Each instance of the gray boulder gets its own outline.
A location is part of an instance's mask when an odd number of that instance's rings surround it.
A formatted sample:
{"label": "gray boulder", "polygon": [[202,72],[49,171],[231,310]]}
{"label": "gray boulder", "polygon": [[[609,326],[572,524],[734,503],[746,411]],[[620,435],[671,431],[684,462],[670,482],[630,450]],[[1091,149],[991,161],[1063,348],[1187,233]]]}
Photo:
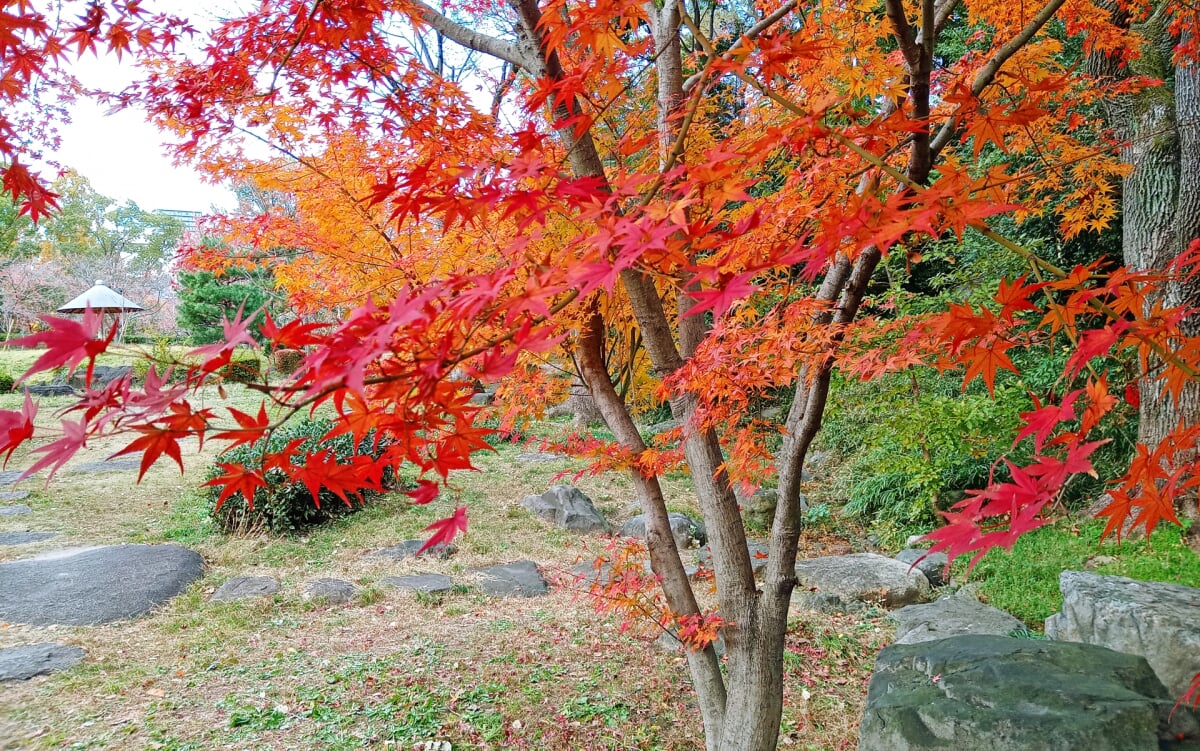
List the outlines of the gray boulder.
{"label": "gray boulder", "polygon": [[1144,751],[1168,747],[1161,742],[1194,735],[1200,727],[1191,712],[1179,711],[1168,721],[1174,703],[1143,658],[1089,645],[970,635],[884,648],[877,660],[859,733],[858,751],[907,751],[985,749],[989,751]]}
{"label": "gray boulder", "polygon": [[454,586],[449,576],[437,574],[413,574],[395,577],[388,577],[380,580],[380,584],[403,590],[412,591],[425,594],[439,594],[450,592]]}
{"label": "gray boulder", "polygon": [[0,516],[16,516],[29,514],[33,511],[28,505],[22,504],[13,504],[0,507]]}
{"label": "gray boulder", "polygon": [[768,529],[773,520],[778,500],[777,490],[770,488],[760,488],[740,503],[743,520],[749,526],[760,529]]}
{"label": "gray boulder", "polygon": [[256,597],[270,596],[280,591],[280,583],[270,576],[245,576],[231,578],[222,584],[211,596],[210,601],[228,601]]}
{"label": "gray boulder", "polygon": [[[30,496],[30,492],[22,490],[20,491],[0,491],[0,502],[8,503],[23,500]],[[3,515],[3,508],[12,508],[10,507],[0,507],[0,515]],[[0,484],[7,484],[9,483],[0,482]]]}
{"label": "gray boulder", "polygon": [[528,495],[521,502],[521,506],[537,517],[564,529],[581,533],[596,532],[606,533],[610,531],[610,526],[603,516],[595,507],[591,499],[576,488],[569,485],[556,485],[539,495]]}
{"label": "gray boulder", "polygon": [[479,575],[479,589],[486,594],[494,596],[515,597],[533,597],[545,595],[549,592],[549,586],[539,571],[536,564],[531,561],[520,561],[488,567],[472,569],[471,573]]}
{"label": "gray boulder", "polygon": [[[114,381],[132,374],[132,367],[127,365],[123,366],[111,366],[95,365],[92,370],[92,389],[101,389]],[[74,372],[68,381],[68,385],[81,389],[87,387],[86,379],[87,375],[86,369],[81,369]]]}
{"label": "gray boulder", "polygon": [[358,589],[352,582],[331,578],[318,578],[305,583],[302,588],[302,594],[305,599],[322,601],[328,604],[343,604],[353,601],[358,594]]}
{"label": "gray boulder", "polygon": [[179,594],[203,573],[203,560],[199,554],[176,545],[124,545],[63,552],[0,564],[0,620],[33,625],[85,625],[109,622],[143,615],[159,604]]}
{"label": "gray boulder", "polygon": [[[702,522],[680,513],[669,513],[668,517],[672,534],[677,547],[681,550],[691,547],[693,543],[701,546],[707,542],[706,530]],[[642,513],[627,520],[621,528],[620,535],[624,537],[634,537],[640,539],[646,539],[646,517]]]}
{"label": "gray boulder", "polygon": [[55,643],[40,643],[0,649],[0,681],[27,680],[35,676],[68,669],[79,663],[85,655],[83,648]]}
{"label": "gray boulder", "polygon": [[840,602],[845,610],[854,610],[862,603],[880,603],[890,610],[926,600],[930,593],[930,585],[924,574],[896,560],[871,553],[860,553],[840,556],[827,556],[797,561],[796,572],[799,582],[797,593],[800,604],[807,605],[806,590],[819,596],[819,610],[836,609],[836,602]]}
{"label": "gray boulder", "polygon": [[943,597],[931,603],[906,606],[892,612],[890,616],[897,624],[895,644],[911,644],[969,634],[1007,636],[1024,629],[1024,624],[1008,613],[983,603],[968,595],[955,594]]}
{"label": "gray boulder", "polygon": [[926,549],[910,548],[901,551],[896,555],[895,559],[909,566],[913,566],[926,576],[931,586],[938,587],[943,586],[946,582],[946,576],[948,561],[947,555],[942,552],[935,552],[931,553]]}
{"label": "gray boulder", "polygon": [[[427,541],[420,539],[410,539],[393,546],[380,549],[367,554],[367,558],[384,558],[397,561],[415,557]],[[418,555],[425,557],[447,559],[459,550],[454,543],[438,543]]]}
{"label": "gray boulder", "polygon": [[1065,571],[1060,575],[1060,588],[1063,594],[1062,612],[1046,620],[1045,631],[1049,638],[1104,646],[1114,650],[1144,657],[1173,696],[1181,696],[1187,691],[1192,677],[1200,671],[1200,590],[1180,585],[1139,581],[1123,577],[1099,575],[1091,572]]}

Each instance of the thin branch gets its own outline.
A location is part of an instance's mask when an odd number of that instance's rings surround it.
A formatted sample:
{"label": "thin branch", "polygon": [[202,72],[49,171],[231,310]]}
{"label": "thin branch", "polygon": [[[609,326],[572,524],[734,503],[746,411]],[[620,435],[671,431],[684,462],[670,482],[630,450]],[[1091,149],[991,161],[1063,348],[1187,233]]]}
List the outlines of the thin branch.
{"label": "thin branch", "polygon": [[[790,0],[779,8],[765,17],[749,29],[742,35],[743,39],[751,41],[792,12],[797,6],[796,0]],[[683,89],[686,94],[705,78],[708,65],[705,70],[692,75],[683,83]],[[683,7],[682,17],[698,39],[703,37],[702,33],[694,23],[687,23],[687,19],[691,17]],[[722,55],[718,56],[715,60],[726,61],[732,60],[736,55],[736,46]],[[714,61],[710,55],[710,63]]]}
{"label": "thin branch", "polygon": [[500,59],[525,70],[535,69],[536,63],[527,59],[515,45],[492,36],[474,31],[452,20],[420,0],[409,0],[420,12],[420,18],[437,31],[447,38],[466,48]]}

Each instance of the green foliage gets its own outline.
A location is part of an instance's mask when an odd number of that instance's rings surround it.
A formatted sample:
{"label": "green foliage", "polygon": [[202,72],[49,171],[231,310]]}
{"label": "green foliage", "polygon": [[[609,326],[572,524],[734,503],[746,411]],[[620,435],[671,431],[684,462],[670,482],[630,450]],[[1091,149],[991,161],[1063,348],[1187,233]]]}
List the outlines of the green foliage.
{"label": "green foliage", "polygon": [[985,393],[959,393],[961,376],[916,371],[867,382],[837,380],[823,430],[823,445],[849,458],[834,475],[833,491],[846,501],[844,514],[872,520],[877,535],[892,543],[912,533],[926,531],[935,524],[937,511],[960,499],[965,489],[984,485],[993,462],[1009,449],[1018,424],[1018,414],[1031,406],[1022,388],[998,386],[994,400]]}
{"label": "green foliage", "polygon": [[15,379],[11,372],[7,368],[0,366],[0,393],[4,393],[12,391],[14,387]]}
{"label": "green foliage", "polygon": [[[1200,587],[1200,557],[1187,546],[1182,529],[1173,525],[1161,525],[1150,541],[1116,543],[1115,538],[1100,542],[1103,523],[1089,520],[1078,524],[1063,522],[1036,530],[1019,538],[1011,553],[999,549],[989,552],[972,571],[971,578],[980,581],[980,593],[989,603],[1006,611],[1036,628],[1040,628],[1045,619],[1061,608],[1062,600],[1058,579],[1061,571],[1090,569],[1102,574],[1118,575],[1146,581],[1159,581]],[[956,577],[965,575],[965,558],[955,563]]]}
{"label": "green foliage", "polygon": [[[195,344],[209,344],[223,339],[222,320],[234,320],[240,309],[244,316],[250,316],[264,308],[269,309],[273,299],[274,280],[271,272],[258,270],[235,277],[231,275],[219,277],[208,271],[180,273],[179,280],[181,287],[179,295],[178,320],[180,326]],[[263,320],[262,313],[258,312],[251,327],[251,333],[258,341],[262,341],[260,329]]]}
{"label": "green foliage", "polygon": [[[362,488],[350,504],[323,488],[319,491],[319,506],[303,484],[290,482],[281,470],[273,469],[265,473],[268,487],[257,489],[252,508],[241,494],[230,496],[217,510],[216,503],[219,492],[215,487],[205,488],[209,514],[221,531],[232,534],[246,534],[267,531],[278,534],[301,533],[309,528],[356,512],[377,498],[377,493]],[[340,461],[349,460],[352,456],[371,453],[377,457],[383,452],[377,447],[373,447],[373,435],[369,435],[356,445],[353,436],[345,434],[326,440],[321,440],[333,426],[331,420],[304,418],[278,429],[268,438],[249,445],[240,446],[218,456],[217,462],[235,463],[254,468],[261,468],[264,455],[279,453],[291,440],[302,439],[301,449],[306,452],[330,448]],[[385,487],[396,482],[396,474],[389,469],[385,474]],[[209,468],[206,480],[221,475],[220,469],[214,465]]]}
{"label": "green foliage", "polygon": [[227,381],[237,383],[252,383],[260,381],[262,377],[262,371],[261,362],[258,356],[251,352],[240,351],[234,354],[231,358],[230,362],[221,369],[220,374]]}

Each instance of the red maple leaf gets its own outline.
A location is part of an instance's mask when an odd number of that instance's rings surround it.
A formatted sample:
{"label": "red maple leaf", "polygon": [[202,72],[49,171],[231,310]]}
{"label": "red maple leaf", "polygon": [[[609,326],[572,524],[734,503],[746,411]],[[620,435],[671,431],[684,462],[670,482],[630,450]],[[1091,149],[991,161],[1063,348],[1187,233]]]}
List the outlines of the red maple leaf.
{"label": "red maple leaf", "polygon": [[136,431],[142,433],[142,437],[136,439],[119,451],[114,454],[109,458],[142,451],[142,455],[138,478],[139,482],[149,468],[164,453],[176,461],[180,468],[182,474],[184,469],[179,442],[179,438],[187,434],[166,426],[154,425],[137,426]]}
{"label": "red maple leaf", "polygon": [[442,544],[449,544],[459,532],[465,532],[467,526],[466,507],[457,507],[452,516],[437,521],[426,527],[425,531],[435,532],[417,552],[417,556],[429,549]]}
{"label": "red maple leaf", "polygon": [[0,444],[0,451],[7,450],[4,463],[6,467],[13,452],[25,441],[33,437],[34,431],[34,419],[37,413],[37,403],[32,400],[30,394],[26,392],[24,405],[20,411],[10,410],[0,411],[0,436],[3,440]]}
{"label": "red maple leaf", "polygon": [[242,465],[234,463],[217,462],[217,467],[225,473],[216,477],[203,484],[203,487],[222,487],[214,509],[218,511],[226,499],[236,494],[241,494],[249,508],[253,508],[255,492],[260,487],[265,488],[267,484],[261,472],[257,470],[252,470]]}
{"label": "red maple leaf", "polygon": [[87,382],[90,383],[95,357],[106,350],[117,332],[116,322],[103,339],[96,338],[103,316],[89,307],[85,311],[82,322],[54,316],[44,316],[38,317],[50,328],[12,341],[8,344],[26,348],[33,348],[44,345],[48,348],[21,377],[18,383],[36,373],[60,367],[73,368],[84,360],[88,360]]}

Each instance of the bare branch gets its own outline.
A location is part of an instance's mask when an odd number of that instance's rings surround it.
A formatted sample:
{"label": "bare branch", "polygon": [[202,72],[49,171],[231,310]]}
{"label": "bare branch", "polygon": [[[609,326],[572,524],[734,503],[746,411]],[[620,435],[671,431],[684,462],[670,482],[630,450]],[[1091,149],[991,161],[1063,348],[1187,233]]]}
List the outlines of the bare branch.
{"label": "bare branch", "polygon": [[[796,0],[790,0],[779,8],[765,17],[745,32],[742,37],[751,41],[792,12],[797,6]],[[684,93],[688,92],[703,79],[705,71],[701,71],[688,78],[683,85]],[[735,50],[731,49],[717,59],[726,60],[732,59]],[[687,24],[693,28],[698,28],[698,25]],[[683,15],[687,16],[685,8]]]}
{"label": "bare branch", "polygon": [[535,65],[523,56],[515,45],[500,39],[470,29],[452,20],[420,0],[410,0],[419,11],[421,20],[446,37],[464,47],[500,59],[527,71]]}

